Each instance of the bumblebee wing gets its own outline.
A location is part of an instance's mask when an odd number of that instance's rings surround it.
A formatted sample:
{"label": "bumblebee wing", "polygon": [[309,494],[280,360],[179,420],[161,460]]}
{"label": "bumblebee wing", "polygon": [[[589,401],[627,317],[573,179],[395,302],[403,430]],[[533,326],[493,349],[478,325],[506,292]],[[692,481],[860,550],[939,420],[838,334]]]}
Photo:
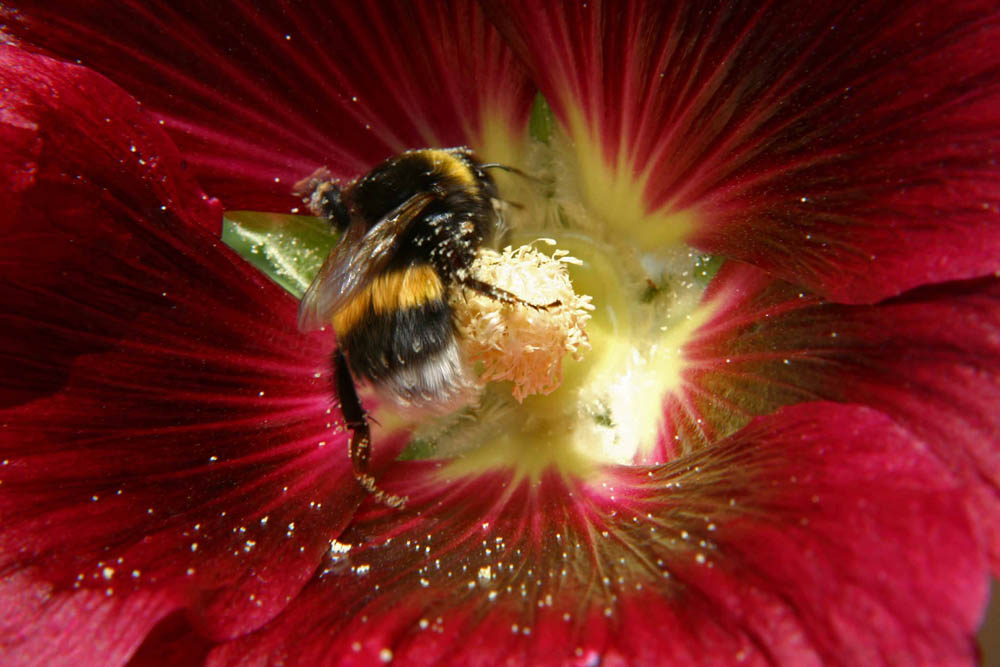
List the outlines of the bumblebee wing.
{"label": "bumblebee wing", "polygon": [[400,238],[434,197],[432,193],[422,192],[412,196],[381,219],[367,233],[359,224],[351,224],[342,239],[333,249],[304,295],[300,304],[298,314],[298,326],[301,331],[315,330],[329,324],[333,315],[345,305],[383,271],[398,251]]}
{"label": "bumblebee wing", "polygon": [[352,255],[359,248],[364,235],[363,226],[351,223],[347,228],[342,238],[332,250],[303,296],[298,309],[298,326],[301,331],[311,331],[327,325],[337,309],[362,287],[358,285],[338,284],[339,277],[352,265]]}

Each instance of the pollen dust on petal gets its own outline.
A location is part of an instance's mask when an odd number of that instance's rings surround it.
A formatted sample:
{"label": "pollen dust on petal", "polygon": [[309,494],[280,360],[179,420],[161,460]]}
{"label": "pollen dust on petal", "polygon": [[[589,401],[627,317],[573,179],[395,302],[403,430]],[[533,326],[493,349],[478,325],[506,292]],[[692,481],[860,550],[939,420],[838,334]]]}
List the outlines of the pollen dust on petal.
{"label": "pollen dust on petal", "polygon": [[485,382],[510,380],[514,383],[512,394],[519,401],[532,394],[547,394],[559,387],[562,377],[562,357],[568,352],[579,361],[590,346],[585,327],[592,310],[591,297],[575,294],[567,272],[567,264],[580,263],[563,250],[555,250],[551,258],[528,245],[513,249],[509,246],[501,252],[480,248],[471,273],[478,279],[516,296],[522,303],[504,302],[468,288],[453,291],[449,299],[469,361],[482,363],[480,379]]}

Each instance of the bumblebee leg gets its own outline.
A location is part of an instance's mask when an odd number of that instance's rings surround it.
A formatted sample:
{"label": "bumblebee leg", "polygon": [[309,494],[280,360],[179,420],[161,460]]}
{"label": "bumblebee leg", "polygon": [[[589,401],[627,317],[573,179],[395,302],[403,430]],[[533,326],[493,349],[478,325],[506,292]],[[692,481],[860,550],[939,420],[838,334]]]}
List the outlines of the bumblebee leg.
{"label": "bumblebee leg", "polygon": [[472,277],[467,276],[459,281],[461,285],[502,303],[524,305],[539,310],[545,310],[551,308],[561,306],[561,301],[556,300],[548,304],[543,305],[533,304],[522,299],[508,291]]}
{"label": "bumblebee leg", "polygon": [[399,508],[406,504],[407,498],[387,493],[378,487],[374,479],[368,472],[371,450],[371,437],[369,419],[358,397],[354,381],[342,351],[338,348],[334,354],[334,380],[341,405],[341,409],[346,425],[351,431],[349,450],[354,475],[360,485],[373,495],[376,500],[390,507]]}
{"label": "bumblebee leg", "polygon": [[342,351],[338,348],[334,354],[334,377],[338,396],[340,400],[342,413],[346,424],[352,433],[350,441],[350,454],[352,465],[356,475],[367,473],[370,456],[370,430],[366,414],[361,404],[356,391],[354,382]]}

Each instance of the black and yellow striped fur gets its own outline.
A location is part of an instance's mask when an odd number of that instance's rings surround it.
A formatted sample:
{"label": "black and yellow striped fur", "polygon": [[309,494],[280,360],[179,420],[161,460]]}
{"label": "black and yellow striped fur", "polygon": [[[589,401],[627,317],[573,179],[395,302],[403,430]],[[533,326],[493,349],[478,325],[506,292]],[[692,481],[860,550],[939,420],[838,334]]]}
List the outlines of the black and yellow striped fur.
{"label": "black and yellow striped fur", "polygon": [[355,381],[370,383],[379,395],[403,409],[440,414],[456,409],[474,398],[476,380],[461,356],[448,299],[449,290],[461,285],[505,302],[521,302],[517,297],[471,276],[470,268],[480,247],[493,243],[501,228],[498,192],[486,169],[500,166],[479,163],[468,148],[412,150],[383,162],[366,175],[343,187],[319,172],[302,187],[314,212],[327,218],[344,235],[305,294],[299,310],[299,326],[306,331],[332,324],[339,343],[334,356],[335,383],[346,423],[352,432],[350,451],[355,474],[366,488],[384,497],[367,473],[370,451],[369,421],[356,392]]}

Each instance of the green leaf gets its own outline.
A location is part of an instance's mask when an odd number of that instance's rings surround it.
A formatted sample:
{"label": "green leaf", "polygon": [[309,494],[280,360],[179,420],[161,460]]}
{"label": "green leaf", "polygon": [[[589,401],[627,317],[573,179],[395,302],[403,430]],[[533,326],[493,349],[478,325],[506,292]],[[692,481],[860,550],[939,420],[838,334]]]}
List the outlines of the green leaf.
{"label": "green leaf", "polygon": [[410,441],[406,447],[395,460],[404,461],[421,460],[433,458],[437,450],[430,441],[420,439],[416,439]]}
{"label": "green leaf", "polygon": [[249,211],[232,211],[224,213],[222,240],[243,258],[265,274],[272,280],[300,300],[339,237],[326,220],[317,217]]}
{"label": "green leaf", "polygon": [[550,140],[555,128],[556,122],[554,114],[543,95],[539,92],[535,98],[530,114],[529,123],[529,132],[531,137],[537,141],[547,144]]}
{"label": "green leaf", "polygon": [[695,266],[694,279],[699,285],[707,286],[718,272],[725,261],[725,257],[716,255],[706,255],[698,256]]}

